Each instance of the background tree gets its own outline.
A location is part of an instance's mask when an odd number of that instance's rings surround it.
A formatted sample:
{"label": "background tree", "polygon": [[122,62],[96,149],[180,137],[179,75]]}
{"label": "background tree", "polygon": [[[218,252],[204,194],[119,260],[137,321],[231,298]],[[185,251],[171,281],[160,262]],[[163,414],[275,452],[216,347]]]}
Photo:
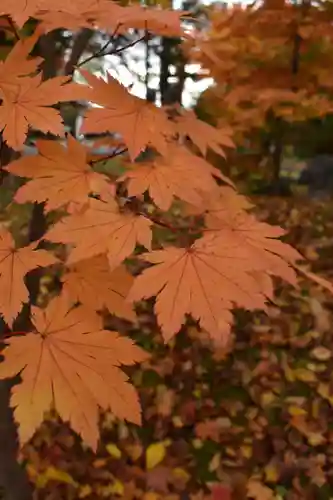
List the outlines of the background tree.
{"label": "background tree", "polygon": [[247,7],[236,6],[228,9],[211,8],[211,26],[202,34],[201,39],[193,52],[194,59],[200,61],[214,79],[215,84],[206,91],[202,99],[207,111],[217,123],[232,125],[237,144],[242,145],[246,143],[249,150],[258,151],[260,156],[270,158],[268,172],[274,182],[279,178],[283,148],[301,142],[304,132],[304,127],[310,119],[318,121],[332,112],[332,83],[330,75],[333,54],[331,21],[332,11],[327,3],[313,3],[306,1],[297,3],[277,2],[264,2],[261,7],[254,4]]}

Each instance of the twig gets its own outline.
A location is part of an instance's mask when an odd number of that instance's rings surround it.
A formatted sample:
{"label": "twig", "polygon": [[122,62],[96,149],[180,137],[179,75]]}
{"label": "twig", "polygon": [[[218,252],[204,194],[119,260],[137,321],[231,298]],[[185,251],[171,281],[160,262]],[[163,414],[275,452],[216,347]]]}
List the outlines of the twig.
{"label": "twig", "polygon": [[100,162],[115,158],[121,155],[126,152],[127,152],[128,148],[126,147],[116,151],[110,155],[107,156],[103,158],[96,160],[94,160],[90,161],[90,165],[93,165]]}
{"label": "twig", "polygon": [[115,55],[124,51],[129,48],[133,47],[134,46],[138,43],[145,40],[145,36],[143,36],[131,42],[130,43],[111,52],[104,55]]}
{"label": "twig", "polygon": [[154,223],[171,231],[175,233],[179,232],[179,231],[184,228],[179,228],[175,227],[164,221],[152,215],[148,214],[144,212],[138,212],[137,215],[140,215],[148,219]]}
{"label": "twig", "polygon": [[118,29],[119,29],[119,24],[116,29],[107,42],[96,52],[87,58],[77,64],[75,67],[77,69],[81,67],[86,64],[92,60],[96,58],[103,57],[109,55],[116,55],[134,46],[145,39],[145,36],[141,37],[140,38],[133,41],[124,46],[106,53],[104,52],[113,41]]}
{"label": "twig", "polygon": [[76,64],[75,68],[79,68],[96,58],[102,57],[106,55],[104,52],[113,41],[119,29],[120,25],[121,24],[118,24],[107,42],[97,51],[90,56],[85,59],[77,64]]}

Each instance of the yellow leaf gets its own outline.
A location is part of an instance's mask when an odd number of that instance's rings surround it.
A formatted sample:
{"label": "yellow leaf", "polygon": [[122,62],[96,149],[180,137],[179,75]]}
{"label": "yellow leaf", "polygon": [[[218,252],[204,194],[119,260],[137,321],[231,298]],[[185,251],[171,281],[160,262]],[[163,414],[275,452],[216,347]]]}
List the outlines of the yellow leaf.
{"label": "yellow leaf", "polygon": [[111,486],[110,484],[109,490],[110,494],[122,496],[124,493],[124,486],[119,480],[115,479],[113,484]]}
{"label": "yellow leaf", "polygon": [[297,406],[290,406],[288,409],[290,415],[295,416],[306,415],[307,412],[302,408]]}
{"label": "yellow leaf", "polygon": [[261,396],[261,405],[265,407],[266,406],[270,405],[275,399],[275,397],[274,393],[270,392],[263,392]]}
{"label": "yellow leaf", "polygon": [[159,443],[154,443],[149,446],[146,451],[146,465],[147,469],[152,469],[157,466],[160,462],[162,462],[165,456],[166,452],[165,443],[161,442]]}
{"label": "yellow leaf", "polygon": [[86,497],[91,495],[93,491],[90,485],[86,484],[84,486],[83,484],[80,488],[78,495],[79,498],[86,498]]}
{"label": "yellow leaf", "polygon": [[251,458],[252,454],[252,446],[248,445],[245,445],[241,447],[241,449],[243,457],[247,458],[247,459]]}
{"label": "yellow leaf", "polygon": [[318,433],[313,432],[306,436],[307,438],[308,443],[312,446],[318,446],[324,444],[326,441],[325,437]]}
{"label": "yellow leaf", "polygon": [[66,472],[51,466],[50,465],[43,473],[39,475],[36,484],[37,488],[42,488],[50,481],[57,481],[63,483],[70,484],[76,488],[79,484]]}
{"label": "yellow leaf", "polygon": [[199,439],[196,438],[192,440],[192,444],[195,449],[199,449],[202,448],[203,444],[203,441]]}
{"label": "yellow leaf", "polygon": [[303,382],[315,382],[317,379],[316,375],[312,372],[311,371],[304,368],[297,368],[294,372],[296,379],[297,379]]}
{"label": "yellow leaf", "polygon": [[279,472],[274,464],[268,464],[265,468],[264,470],[265,476],[266,481],[269,482],[273,483],[277,483],[277,482],[279,478]]}
{"label": "yellow leaf", "polygon": [[187,482],[190,478],[191,477],[184,469],[177,467],[172,470],[172,474],[177,478],[180,478]]}
{"label": "yellow leaf", "polygon": [[108,452],[113,458],[120,459],[122,454],[118,447],[114,444],[112,443],[110,443],[106,445],[106,449]]}

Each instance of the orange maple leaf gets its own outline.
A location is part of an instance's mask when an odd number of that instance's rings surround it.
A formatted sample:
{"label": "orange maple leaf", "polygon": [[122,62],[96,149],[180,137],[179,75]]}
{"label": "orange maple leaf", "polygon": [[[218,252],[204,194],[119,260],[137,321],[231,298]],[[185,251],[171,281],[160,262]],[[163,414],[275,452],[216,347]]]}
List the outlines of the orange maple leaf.
{"label": "orange maple leaf", "polygon": [[143,162],[132,164],[132,169],[119,178],[118,182],[123,181],[127,181],[129,196],[136,196],[143,193],[148,190],[151,197],[158,207],[164,210],[168,210],[172,203],[174,196],[194,205],[202,206],[203,202],[203,192],[206,196],[214,197],[213,193],[217,189],[217,185],[212,176],[213,175],[227,182],[232,182],[203,159],[197,156],[192,155],[186,148],[176,145],[169,145],[167,157],[162,156],[156,157],[153,161],[145,163]]}
{"label": "orange maple leaf", "polygon": [[231,241],[235,244],[241,245],[248,253],[249,258],[254,261],[261,260],[263,267],[263,275],[261,279],[265,279],[268,286],[270,286],[269,274],[277,276],[294,286],[297,286],[297,275],[293,267],[300,260],[304,260],[303,256],[295,249],[286,243],[278,239],[286,234],[285,230],[278,226],[274,226],[257,220],[253,215],[243,211],[236,211],[228,210],[226,205],[219,210],[215,210],[212,214],[208,209],[205,216],[207,230],[204,239],[210,242],[211,248],[215,245],[218,251],[220,243],[224,241]]}
{"label": "orange maple leaf", "polygon": [[16,91],[18,83],[17,78],[34,73],[43,59],[40,57],[36,57],[28,59],[28,56],[36,43],[41,33],[39,28],[37,27],[33,34],[29,37],[18,41],[11,50],[4,61],[0,61],[0,95],[2,99],[5,96],[7,92]]}
{"label": "orange maple leaf", "polygon": [[220,145],[230,148],[235,148],[235,143],[231,140],[232,130],[226,127],[222,129],[218,129],[201,120],[198,119],[192,110],[182,111],[182,115],[178,116],[175,121],[177,130],[181,137],[189,137],[193,143],[197,146],[201,153],[205,156],[209,147],[217,153],[225,157],[225,154]]}
{"label": "orange maple leaf", "polygon": [[97,311],[107,308],[111,313],[134,322],[136,316],[131,304],[126,301],[126,298],[134,280],[133,276],[126,270],[125,266],[121,266],[110,272],[108,262],[105,256],[98,256],[83,261],[70,267],[69,270],[62,279],[64,285],[63,289],[74,303],[78,302]]}
{"label": "orange maple leaf", "polygon": [[116,181],[119,182],[126,181],[129,196],[137,196],[147,191],[157,206],[163,210],[168,210],[173,202],[173,198],[176,197],[194,205],[201,206],[203,202],[202,195],[204,192],[212,195],[218,186],[211,175],[221,176],[220,172],[202,159],[189,153],[187,149],[175,145],[173,146],[169,145],[169,154],[167,157],[159,156],[147,163],[143,162],[131,164],[132,168]]}
{"label": "orange maple leaf", "polygon": [[174,135],[175,131],[172,124],[163,110],[148,102],[133,95],[122,85],[109,75],[107,82],[95,76],[84,70],[80,70],[82,74],[92,89],[90,99],[97,104],[104,107],[100,108],[89,109],[86,114],[82,129],[82,133],[101,133],[107,131],[114,132],[118,132],[122,135],[124,142],[128,148],[131,159],[133,160],[150,144],[162,154],[167,154],[168,139]]}
{"label": "orange maple leaf", "polygon": [[16,191],[14,199],[17,203],[23,203],[35,201],[40,202],[46,201],[46,211],[54,210],[70,203],[83,203],[87,201],[90,194],[108,191],[109,183],[107,176],[95,172],[87,162],[88,149],[83,146],[69,134],[67,148],[55,141],[40,140],[35,142],[39,150],[39,155],[29,156],[23,156],[17,160],[10,163],[5,169],[14,175],[32,179]]}
{"label": "orange maple leaf", "polygon": [[28,302],[29,298],[29,294],[24,282],[25,275],[30,271],[38,267],[47,267],[59,261],[54,256],[45,250],[35,250],[38,243],[35,242],[26,247],[16,249],[14,241],[9,231],[2,229],[0,231],[0,310],[3,317],[7,324],[11,327],[15,318],[16,318],[24,303]]}
{"label": "orange maple leaf", "polygon": [[20,29],[30,17],[33,17],[38,10],[41,0],[15,0],[15,3],[11,0],[1,0],[0,11],[0,15],[9,15],[15,22]]}
{"label": "orange maple leaf", "polygon": [[64,136],[64,128],[60,113],[56,109],[48,107],[60,102],[88,98],[87,87],[73,82],[69,83],[70,78],[66,76],[55,77],[43,82],[41,80],[41,74],[34,77],[22,77],[11,91],[6,91],[3,95],[3,100],[0,110],[0,130],[3,129],[3,137],[10,147],[16,150],[22,149],[27,135],[29,125],[46,133],[49,132],[59,136]]}
{"label": "orange maple leaf", "polygon": [[131,256],[138,242],[150,250],[151,242],[151,221],[142,216],[137,216],[130,213],[121,213],[116,202],[110,197],[107,201],[91,199],[88,208],[81,213],[70,215],[62,219],[49,230],[45,236],[48,241],[74,244],[75,248],[71,252],[67,264],[72,264],[90,257],[107,253],[110,269],[112,270],[119,266],[123,260]]}
{"label": "orange maple leaf", "polygon": [[220,241],[219,247],[210,246],[210,242],[203,238],[198,240],[189,248],[168,248],[141,255],[144,259],[156,265],[145,270],[141,275],[136,278],[128,298],[135,301],[157,295],[155,306],[158,322],[161,327],[164,338],[167,341],[177,333],[184,321],[186,312],[200,322],[201,327],[209,332],[213,339],[223,343],[227,342],[232,320],[230,309],[236,305],[248,309],[265,309],[266,295],[261,289],[261,283],[251,274],[256,271],[263,271],[263,263],[258,259],[253,259],[248,250],[233,240]]}
{"label": "orange maple leaf", "polygon": [[122,12],[123,8],[107,0],[75,0],[75,2],[69,2],[66,0],[57,0],[57,3],[50,0],[41,0],[40,9],[34,16],[42,22],[41,28],[46,32],[60,28],[66,28],[74,31],[85,27],[90,28],[103,28],[112,29],[113,23],[115,27],[118,23],[119,14]]}
{"label": "orange maple leaf", "polygon": [[186,213],[190,215],[197,215],[206,214],[207,218],[212,218],[213,222],[216,218],[224,220],[228,213],[231,212],[234,214],[253,208],[253,204],[243,195],[240,194],[232,188],[228,186],[220,186],[216,192],[216,196],[211,196],[210,193],[202,193],[202,204],[199,206],[192,206],[190,205],[186,207]]}
{"label": "orange maple leaf", "polygon": [[52,300],[46,309],[33,308],[32,320],[36,330],[22,337],[12,337],[5,341],[7,346],[3,352],[4,360],[0,365],[0,379],[9,378],[21,372],[22,382],[12,388],[11,405],[14,409],[14,416],[19,425],[19,437],[22,445],[30,439],[43,420],[45,412],[54,407],[63,421],[69,421],[72,427],[96,451],[98,438],[99,408],[110,409],[118,418],[141,424],[141,412],[137,394],[133,386],[128,383],[128,377],[119,369],[119,365],[132,365],[147,359],[147,354],[137,346],[128,338],[121,337],[115,332],[103,330],[101,318],[81,306],[71,309],[65,294]]}
{"label": "orange maple leaf", "polygon": [[162,36],[182,37],[186,36],[182,27],[182,17],[188,16],[189,12],[185,11],[156,8],[158,9],[149,8],[139,5],[131,5],[124,8],[124,12],[120,19],[121,24],[125,28],[132,28],[140,30],[147,30]]}

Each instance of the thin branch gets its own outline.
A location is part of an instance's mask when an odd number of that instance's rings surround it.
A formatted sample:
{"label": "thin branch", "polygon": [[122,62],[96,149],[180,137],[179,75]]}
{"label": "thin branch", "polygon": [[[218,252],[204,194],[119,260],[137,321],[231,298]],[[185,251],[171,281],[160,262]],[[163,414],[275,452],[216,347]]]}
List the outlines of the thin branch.
{"label": "thin branch", "polygon": [[117,157],[127,152],[128,148],[126,147],[119,150],[117,150],[113,153],[112,154],[100,159],[90,161],[90,165],[93,165],[100,162],[105,161],[116,158]]}
{"label": "thin branch", "polygon": [[164,221],[150,214],[148,214],[145,212],[138,212],[137,215],[140,215],[148,219],[154,223],[171,231],[175,233],[177,233],[184,228],[179,228],[175,227]]}
{"label": "thin branch", "polygon": [[118,24],[107,42],[97,51],[90,56],[85,59],[77,64],[74,68],[79,68],[96,58],[103,57],[106,55],[104,52],[114,40],[120,26],[119,24]]}
{"label": "thin branch", "polygon": [[143,36],[138,39],[137,39],[130,43],[111,52],[106,54],[107,55],[115,55],[124,51],[129,48],[133,47],[134,46],[140,42],[145,40],[145,36]]}

